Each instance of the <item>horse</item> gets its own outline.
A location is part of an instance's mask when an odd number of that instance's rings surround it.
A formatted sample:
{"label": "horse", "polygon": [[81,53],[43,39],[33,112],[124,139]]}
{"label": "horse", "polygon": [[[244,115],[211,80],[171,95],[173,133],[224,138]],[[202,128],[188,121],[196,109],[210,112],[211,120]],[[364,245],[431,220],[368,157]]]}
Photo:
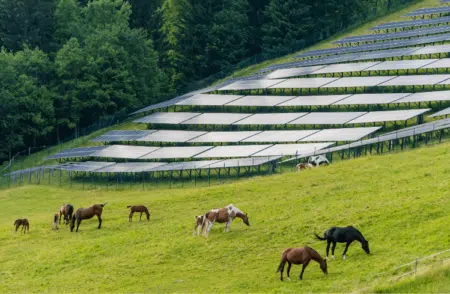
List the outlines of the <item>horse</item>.
{"label": "horse", "polygon": [[29,233],[29,223],[27,219],[17,219],[14,223],[15,228],[15,232],[17,232],[19,227],[22,226],[21,233],[23,232],[24,234],[28,231]]}
{"label": "horse", "polygon": [[342,243],[346,243],[346,245],[342,258],[346,260],[346,255],[348,248],[353,241],[359,241],[362,245],[362,249],[367,253],[365,254],[370,254],[369,243],[364,237],[361,232],[352,226],[348,226],[344,228],[342,227],[332,227],[325,232],[323,238],[315,234],[316,238],[319,240],[327,240],[326,254],[326,258],[328,259],[329,249],[331,243],[333,243],[332,250],[332,257],[334,260],[334,253],[337,242]]}
{"label": "horse", "polygon": [[61,224],[61,218],[64,217],[64,224],[68,225],[70,221],[74,210],[74,207],[70,204],[63,204],[60,209],[59,224]]}
{"label": "horse", "polygon": [[206,216],[204,215],[198,215],[200,216],[195,216],[196,222],[196,226],[195,224],[193,235],[197,234],[197,236],[199,236],[201,232],[200,229],[202,229],[203,225],[203,223],[205,220]]}
{"label": "horse", "polygon": [[304,272],[310,261],[313,260],[319,263],[321,269],[326,276],[328,274],[327,269],[327,264],[326,260],[321,257],[319,253],[310,247],[306,246],[305,247],[295,248],[289,248],[283,251],[281,258],[281,261],[278,268],[277,273],[280,272],[280,280],[283,281],[283,275],[284,267],[286,262],[288,263],[287,274],[288,280],[290,280],[290,270],[292,264],[303,264],[302,270],[299,276],[300,280],[302,280]]}
{"label": "horse", "polygon": [[58,213],[55,213],[53,217],[53,230],[57,230],[59,229],[58,226],[58,220],[60,217]]}
{"label": "horse", "polygon": [[206,213],[203,221],[202,228],[202,233],[206,227],[206,236],[207,238],[212,227],[215,222],[222,223],[226,223],[224,230],[224,232],[228,232],[232,221],[237,217],[242,219],[244,223],[248,226],[250,226],[248,215],[232,204],[230,204],[223,208],[218,209],[214,209]]}
{"label": "horse", "polygon": [[313,168],[314,166],[310,163],[300,163],[296,165],[296,171],[299,171]]}
{"label": "horse", "polygon": [[75,220],[77,223],[76,232],[78,232],[78,229],[80,224],[83,219],[89,219],[93,217],[93,216],[97,216],[99,221],[98,229],[102,228],[101,227],[102,221],[101,217],[103,209],[107,202],[106,203],[100,204],[95,204],[92,206],[88,208],[79,208],[73,215],[71,219],[70,226],[70,230],[72,233],[75,226]]}
{"label": "horse", "polygon": [[134,213],[136,212],[140,212],[140,218],[139,223],[141,220],[143,212],[144,213],[146,214],[147,220],[150,220],[150,214],[147,208],[148,207],[146,207],[142,205],[138,205],[136,206],[127,206],[127,208],[130,208],[129,222],[132,222],[132,218]]}

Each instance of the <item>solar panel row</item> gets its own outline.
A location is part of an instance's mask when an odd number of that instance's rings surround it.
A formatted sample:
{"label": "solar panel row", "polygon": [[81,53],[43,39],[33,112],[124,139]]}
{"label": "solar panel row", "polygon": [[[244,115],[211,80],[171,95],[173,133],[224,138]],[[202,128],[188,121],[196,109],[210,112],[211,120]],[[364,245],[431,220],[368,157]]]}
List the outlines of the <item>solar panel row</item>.
{"label": "solar panel row", "polygon": [[413,37],[443,33],[450,32],[450,26],[446,25],[445,26],[441,26],[428,28],[424,28],[413,30],[404,31],[392,33],[362,35],[346,37],[337,41],[333,42],[333,44],[338,44],[357,43],[362,42],[381,41],[393,39],[409,38]]}
{"label": "solar panel row", "polygon": [[450,23],[450,16],[446,16],[444,17],[425,19],[421,19],[405,21],[395,22],[391,22],[385,23],[375,26],[370,29],[374,30],[380,30],[399,29],[409,27],[413,27],[431,25],[445,23]]}
{"label": "solar panel row", "polygon": [[446,116],[450,115],[450,107],[448,108],[447,108],[443,110],[438,112],[431,116],[432,117],[442,116]]}
{"label": "solar panel row", "polygon": [[[230,125],[301,125],[316,125],[354,124],[353,120],[361,116],[366,116],[371,117],[370,112],[314,112],[310,113],[260,113],[249,115],[248,119],[238,120],[229,119],[229,116],[233,113],[211,113],[199,114],[196,119],[195,124],[216,125],[220,122]],[[430,110],[428,109],[414,109],[412,110],[401,110],[400,112],[390,111],[376,111],[377,117],[384,117],[388,121],[405,120],[403,116],[400,116],[400,113],[404,114],[410,118],[412,118]],[[165,114],[170,118],[163,124],[173,124],[170,116],[177,116],[179,113],[170,112]],[[145,121],[148,123],[152,123],[152,118],[155,114],[147,116]],[[185,124],[189,124],[189,120],[182,123]],[[379,122],[379,120],[375,120],[371,122]],[[157,123],[161,123],[159,119]]]}
{"label": "solar panel row", "polygon": [[440,6],[442,7],[423,8],[418,9],[414,11],[404,15],[406,17],[416,16],[432,14],[437,14],[450,13],[450,7],[448,6]]}

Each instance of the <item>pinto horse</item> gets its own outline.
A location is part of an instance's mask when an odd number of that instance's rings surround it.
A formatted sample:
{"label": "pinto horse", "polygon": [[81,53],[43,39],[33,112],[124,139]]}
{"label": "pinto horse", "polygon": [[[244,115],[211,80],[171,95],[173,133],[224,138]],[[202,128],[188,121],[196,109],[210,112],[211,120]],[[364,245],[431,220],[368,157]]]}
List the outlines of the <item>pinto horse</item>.
{"label": "pinto horse", "polygon": [[310,163],[300,163],[296,165],[296,171],[299,171],[313,168],[314,166]]}
{"label": "pinto horse", "polygon": [[73,213],[74,211],[74,207],[70,204],[63,204],[60,209],[59,222],[60,225],[61,223],[61,218],[64,217],[64,224],[68,225],[70,221]]}
{"label": "pinto horse", "polygon": [[101,204],[95,204],[92,206],[88,208],[79,208],[74,214],[71,219],[70,225],[70,229],[72,233],[75,226],[75,220],[77,223],[76,232],[78,232],[78,229],[80,224],[83,219],[89,219],[93,217],[93,216],[97,216],[99,221],[98,229],[102,228],[101,227],[102,221],[101,217],[103,209],[103,208],[107,203],[108,202]]}
{"label": "pinto horse", "polygon": [[345,259],[348,248],[353,241],[359,241],[362,245],[362,249],[368,254],[370,254],[369,243],[364,237],[361,232],[352,226],[345,227],[332,227],[325,232],[323,238],[315,234],[316,238],[319,240],[327,240],[326,254],[326,258],[328,258],[330,244],[333,243],[332,250],[332,257],[334,260],[334,255],[336,243],[346,243],[346,245],[342,258]]}
{"label": "pinto horse", "polygon": [[201,233],[201,229],[203,229],[203,224],[205,220],[206,216],[207,215],[198,215],[200,216],[195,216],[196,222],[196,226],[195,224],[193,235],[197,234],[198,237]]}
{"label": "pinto horse", "polygon": [[288,263],[287,274],[288,280],[290,280],[290,270],[292,264],[303,264],[302,270],[299,277],[301,281],[302,280],[304,272],[311,260],[313,260],[319,263],[321,269],[326,276],[327,274],[327,264],[326,260],[321,257],[319,253],[318,253],[313,249],[307,246],[299,248],[289,248],[285,250],[282,254],[281,261],[278,268],[277,273],[280,272],[280,280],[283,281],[283,273],[286,262]]}
{"label": "pinto horse", "polygon": [[15,228],[15,232],[17,232],[19,227],[22,226],[21,233],[23,232],[24,234],[28,231],[29,233],[29,223],[27,219],[17,219],[14,223]]}
{"label": "pinto horse", "polygon": [[207,238],[212,227],[215,222],[222,223],[226,223],[224,230],[224,232],[229,232],[229,227],[234,219],[235,218],[241,218],[246,225],[250,226],[248,215],[232,204],[230,204],[223,208],[218,209],[214,209],[206,213],[203,220],[202,227],[202,233],[206,227],[206,236]]}
{"label": "pinto horse", "polygon": [[140,218],[139,222],[140,222],[142,218],[142,214],[145,213],[148,221],[149,219],[150,221],[150,214],[146,206],[141,205],[138,205],[134,206],[127,206],[127,208],[130,208],[129,222],[132,222],[132,218],[134,213],[136,212],[140,212]]}

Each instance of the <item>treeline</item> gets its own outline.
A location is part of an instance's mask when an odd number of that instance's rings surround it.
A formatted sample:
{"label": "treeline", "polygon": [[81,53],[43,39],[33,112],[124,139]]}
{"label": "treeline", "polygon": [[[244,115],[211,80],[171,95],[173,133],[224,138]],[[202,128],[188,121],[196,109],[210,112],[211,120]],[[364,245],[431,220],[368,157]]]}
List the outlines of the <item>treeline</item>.
{"label": "treeline", "polygon": [[235,65],[257,55],[267,58],[283,55],[324,39],[336,32],[409,0],[174,0],[92,0],[0,0],[0,160],[8,158],[14,152],[28,146],[51,144],[93,123],[101,116],[118,113],[125,114],[131,110],[166,99],[182,91],[191,82],[204,78],[221,71],[229,71]]}

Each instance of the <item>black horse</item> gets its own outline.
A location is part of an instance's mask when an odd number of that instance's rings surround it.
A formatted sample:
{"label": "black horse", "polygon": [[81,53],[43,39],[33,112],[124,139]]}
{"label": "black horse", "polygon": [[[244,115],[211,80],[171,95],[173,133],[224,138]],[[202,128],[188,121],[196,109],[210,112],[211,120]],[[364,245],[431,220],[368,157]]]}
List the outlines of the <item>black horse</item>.
{"label": "black horse", "polygon": [[368,255],[370,252],[369,243],[364,237],[360,231],[355,228],[351,226],[344,227],[346,228],[338,227],[332,227],[325,232],[323,238],[315,234],[316,238],[320,240],[326,240],[327,242],[326,254],[326,258],[328,258],[330,244],[333,243],[332,250],[332,258],[334,258],[334,253],[337,242],[342,243],[346,243],[345,249],[343,253],[343,259],[345,259],[348,248],[353,241],[358,241],[362,244],[362,248]]}

